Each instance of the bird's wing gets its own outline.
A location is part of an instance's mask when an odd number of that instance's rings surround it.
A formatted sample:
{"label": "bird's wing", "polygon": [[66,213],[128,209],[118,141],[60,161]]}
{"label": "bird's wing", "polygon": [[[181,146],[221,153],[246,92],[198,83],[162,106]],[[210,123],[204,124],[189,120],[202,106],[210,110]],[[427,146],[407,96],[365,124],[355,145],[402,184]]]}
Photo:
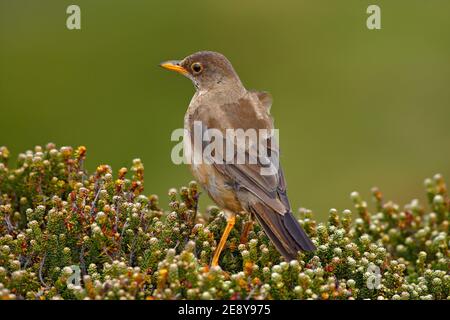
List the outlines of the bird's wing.
{"label": "bird's wing", "polygon": [[[258,159],[256,164],[245,163],[241,164],[237,163],[237,151],[235,154],[234,161],[230,163],[223,162],[219,163],[215,162],[213,164],[215,168],[231,182],[233,187],[237,190],[245,189],[266,205],[272,208],[278,214],[282,215],[290,211],[290,207],[286,192],[286,186],[284,178],[283,171],[279,166],[279,161],[278,150],[268,147],[267,152],[271,155],[266,158],[267,162],[263,163]],[[270,172],[274,174],[262,174],[263,171]],[[245,153],[248,157],[248,152]]]}
{"label": "bird's wing", "polygon": [[[239,140],[234,140],[233,155],[224,154],[230,150],[215,150],[214,158],[210,162],[225,178],[234,187],[238,189],[245,189],[280,215],[291,210],[286,193],[286,185],[282,170],[279,166],[279,154],[278,145],[275,136],[271,135],[273,127],[273,120],[268,111],[271,101],[270,94],[263,92],[250,92],[247,96],[236,102],[219,105],[210,104],[198,107],[191,117],[191,124],[195,121],[201,121],[203,133],[208,129],[219,129],[226,138],[226,129],[241,129],[245,131],[249,129],[256,129],[256,133],[259,134],[259,129],[265,129],[268,135],[264,140],[259,138],[251,144],[239,145]],[[257,157],[256,162],[249,163],[248,158],[252,155],[258,154],[258,148],[265,148],[263,153],[268,157]],[[245,153],[245,163],[238,162],[239,152]],[[205,148],[209,141],[203,141]],[[228,141],[224,141],[222,146],[226,146]],[[190,132],[195,132],[193,127]]]}
{"label": "bird's wing", "polygon": [[287,261],[297,258],[298,251],[310,251],[315,250],[315,247],[292,213],[286,191],[286,184],[282,168],[279,163],[279,157],[278,148],[273,138],[269,138],[267,144],[267,152],[270,160],[269,165],[273,165],[275,169],[272,174],[266,175],[262,174],[262,169],[267,169],[268,166],[266,161],[260,162],[256,164],[239,164],[235,162],[231,163],[219,163],[213,162],[213,166],[229,181],[236,191],[243,207],[255,216],[257,220],[280,253],[284,256]]}
{"label": "bird's wing", "polygon": [[[232,158],[216,149],[214,156],[209,160],[216,170],[222,174],[229,185],[235,189],[243,207],[254,215],[281,254],[288,260],[296,258],[298,250],[314,250],[315,247],[292,214],[286,191],[286,184],[282,168],[280,168],[278,143],[273,135],[269,135],[264,141],[258,141],[258,147],[265,147],[264,153],[267,157],[258,157],[256,163],[238,163],[238,151],[243,149],[235,140],[234,154]],[[273,121],[268,112],[268,95],[257,95],[257,102],[251,98],[242,99],[238,102],[211,108],[198,108],[198,112],[192,117],[202,122],[204,130],[211,128],[218,129],[223,133],[229,128],[253,129],[264,129],[269,130],[273,129]],[[250,146],[245,146],[246,161],[252,150]],[[226,146],[226,140],[222,146]]]}
{"label": "bird's wing", "polygon": [[271,112],[270,111],[273,101],[272,95],[269,92],[263,91],[250,90],[249,92],[255,94],[258,98],[261,103],[267,110],[267,112]]}

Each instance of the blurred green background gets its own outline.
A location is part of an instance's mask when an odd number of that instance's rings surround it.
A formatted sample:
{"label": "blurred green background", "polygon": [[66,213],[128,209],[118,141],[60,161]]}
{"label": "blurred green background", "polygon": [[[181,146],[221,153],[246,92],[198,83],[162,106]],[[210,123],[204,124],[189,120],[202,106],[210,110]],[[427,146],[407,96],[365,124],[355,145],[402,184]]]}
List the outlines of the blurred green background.
{"label": "blurred green background", "polygon": [[[146,193],[157,193],[165,205],[167,189],[187,184],[192,179],[187,167],[173,165],[169,156],[174,143],[170,141],[170,133],[183,125],[183,116],[195,89],[186,78],[157,68],[160,61],[182,57],[199,50],[209,49],[222,52],[230,59],[247,88],[271,91],[274,98],[272,111],[279,129],[283,163],[293,207],[309,207],[324,220],[330,207],[341,209],[350,207],[349,193],[357,189],[367,198],[373,185],[380,187],[387,198],[404,203],[413,198],[423,198],[423,179],[438,172],[450,178],[450,1],[424,1],[302,0],[283,1],[137,0],[105,1],[93,0],[49,1],[0,0],[0,145],[7,145],[15,157],[18,153],[50,141],[60,145],[86,145],[88,149],[88,169],[92,171],[100,163],[112,164],[114,170],[130,165],[133,158],[140,157],[146,166]],[[371,31],[366,28],[366,9],[369,4],[379,4],[382,11],[382,30]],[[66,27],[66,8],[70,3],[81,6],[82,30],[69,31]],[[202,209],[211,202],[204,195],[201,200]]]}

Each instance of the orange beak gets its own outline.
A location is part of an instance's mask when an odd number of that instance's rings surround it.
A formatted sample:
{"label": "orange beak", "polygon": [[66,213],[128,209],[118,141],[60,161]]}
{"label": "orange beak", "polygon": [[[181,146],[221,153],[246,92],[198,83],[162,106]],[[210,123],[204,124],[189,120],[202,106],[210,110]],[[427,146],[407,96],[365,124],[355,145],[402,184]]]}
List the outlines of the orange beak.
{"label": "orange beak", "polygon": [[177,72],[181,74],[185,75],[189,72],[187,70],[180,65],[180,61],[176,60],[172,60],[170,61],[166,61],[160,64],[160,66],[168,70],[176,71]]}

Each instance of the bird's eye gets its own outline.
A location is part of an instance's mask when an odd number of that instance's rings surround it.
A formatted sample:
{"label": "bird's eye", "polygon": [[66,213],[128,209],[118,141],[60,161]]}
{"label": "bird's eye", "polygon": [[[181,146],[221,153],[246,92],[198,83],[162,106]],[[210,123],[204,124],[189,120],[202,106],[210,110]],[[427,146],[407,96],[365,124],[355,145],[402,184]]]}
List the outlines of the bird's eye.
{"label": "bird's eye", "polygon": [[203,69],[202,65],[198,62],[196,62],[191,65],[191,67],[192,71],[196,74],[200,73]]}

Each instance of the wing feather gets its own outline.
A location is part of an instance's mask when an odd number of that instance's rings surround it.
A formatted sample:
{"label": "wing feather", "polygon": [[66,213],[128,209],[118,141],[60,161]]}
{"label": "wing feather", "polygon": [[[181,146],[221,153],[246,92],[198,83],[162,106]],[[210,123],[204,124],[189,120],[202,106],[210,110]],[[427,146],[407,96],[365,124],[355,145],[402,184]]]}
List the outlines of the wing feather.
{"label": "wing feather", "polygon": [[[288,260],[295,259],[299,250],[314,250],[315,247],[292,214],[286,190],[286,183],[283,171],[280,166],[278,144],[273,136],[269,136],[264,143],[257,142],[259,147],[266,146],[265,153],[270,161],[262,163],[261,159],[254,163],[239,164],[237,160],[238,156],[237,151],[241,146],[236,146],[232,161],[226,161],[225,153],[217,149],[214,158],[222,161],[212,161],[212,165],[224,177],[226,182],[242,197],[238,197],[242,203],[242,207],[254,215],[281,254]],[[233,103],[220,106],[205,106],[194,113],[192,119],[203,122],[202,129],[205,130],[210,128],[219,129],[225,138],[226,129],[230,128],[234,129],[241,128],[245,130],[250,128],[272,130],[274,125],[269,111],[272,100],[269,94],[250,92],[248,97]],[[261,171],[272,165],[275,169],[271,175],[263,175]],[[245,146],[245,152],[246,160],[250,155],[251,146]],[[226,146],[226,141],[221,145]],[[204,142],[203,148],[208,143]]]}

